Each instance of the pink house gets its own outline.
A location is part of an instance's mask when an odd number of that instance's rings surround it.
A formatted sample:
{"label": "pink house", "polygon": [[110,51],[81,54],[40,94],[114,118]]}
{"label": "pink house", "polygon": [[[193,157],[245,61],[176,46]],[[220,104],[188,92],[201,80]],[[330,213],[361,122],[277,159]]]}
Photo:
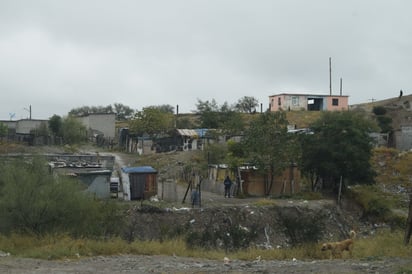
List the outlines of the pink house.
{"label": "pink house", "polygon": [[291,93],[282,93],[278,94],[269,96],[270,111],[291,110],[302,110],[317,111],[326,110],[324,111],[348,110],[348,96],[344,95],[331,95],[313,94]]}

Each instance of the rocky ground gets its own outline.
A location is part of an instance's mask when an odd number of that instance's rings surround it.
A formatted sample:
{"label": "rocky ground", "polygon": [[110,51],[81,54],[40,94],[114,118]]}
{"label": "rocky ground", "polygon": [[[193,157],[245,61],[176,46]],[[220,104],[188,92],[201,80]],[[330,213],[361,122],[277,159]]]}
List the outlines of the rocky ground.
{"label": "rocky ground", "polygon": [[101,256],[75,260],[53,261],[31,259],[8,256],[0,258],[0,273],[73,273],[100,273],[104,274],[115,273],[411,273],[412,267],[411,259],[387,258],[384,260],[375,261],[341,260],[299,261],[300,260],[280,261],[274,261],[257,260],[251,261],[227,260],[208,260],[200,258],[193,258],[169,256],[142,256],[120,255],[118,256],[103,257]]}

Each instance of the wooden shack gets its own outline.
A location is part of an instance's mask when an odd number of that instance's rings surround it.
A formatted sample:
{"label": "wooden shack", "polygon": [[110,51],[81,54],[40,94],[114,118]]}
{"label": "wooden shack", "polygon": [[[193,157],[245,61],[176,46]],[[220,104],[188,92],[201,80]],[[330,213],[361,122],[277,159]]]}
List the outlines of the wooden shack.
{"label": "wooden shack", "polygon": [[136,167],[125,167],[121,168],[121,181],[123,188],[123,194],[125,200],[138,200],[147,199],[157,194],[157,170],[150,166],[140,166]]}
{"label": "wooden shack", "polygon": [[240,174],[242,182],[242,190],[235,189],[235,193],[241,193],[252,196],[273,196],[275,197],[285,195],[291,195],[300,192],[300,184],[301,176],[300,171],[296,165],[289,166],[278,175],[274,176],[273,182],[271,184],[269,174],[263,173],[253,166],[247,166],[247,165],[240,167],[236,175],[229,170],[227,165],[209,165],[208,178],[208,185],[204,185],[204,188],[210,191],[215,191],[221,193],[224,177],[228,175],[235,184],[236,178]]}
{"label": "wooden shack", "polygon": [[243,182],[243,193],[247,195],[256,196],[273,196],[292,195],[300,192],[300,183],[301,175],[299,170],[296,165],[291,165],[291,166],[282,171],[280,175],[274,176],[272,184],[270,181],[268,174],[263,174],[255,168],[251,167],[242,167],[240,170],[241,177]]}

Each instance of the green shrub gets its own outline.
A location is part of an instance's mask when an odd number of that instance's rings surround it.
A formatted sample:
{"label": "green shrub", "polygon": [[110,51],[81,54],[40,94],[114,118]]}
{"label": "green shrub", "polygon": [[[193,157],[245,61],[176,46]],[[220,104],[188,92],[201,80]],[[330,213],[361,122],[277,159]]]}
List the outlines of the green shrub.
{"label": "green shrub", "polygon": [[385,107],[383,106],[374,106],[372,112],[376,115],[385,115],[387,111]]}
{"label": "green shrub", "polygon": [[389,206],[382,199],[376,198],[371,198],[367,203],[367,205],[364,210],[364,216],[367,217],[371,217],[377,219],[384,218],[390,211]]}
{"label": "green shrub", "polygon": [[324,223],[322,220],[325,216],[312,216],[303,212],[297,212],[296,214],[284,213],[279,214],[278,221],[283,225],[283,231],[288,238],[291,245],[295,246],[307,243],[314,243],[318,241],[322,238],[322,232],[324,229]]}
{"label": "green shrub", "polygon": [[389,224],[393,229],[398,228],[404,228],[406,221],[406,217],[395,214],[391,209],[398,205],[399,205],[399,200],[395,197],[387,193],[382,192],[377,186],[355,186],[350,189],[347,193],[348,196],[363,209],[363,218],[367,219],[373,222],[384,222]]}
{"label": "green shrub", "polygon": [[95,200],[89,193],[85,192],[78,181],[64,177],[57,177],[50,173],[44,159],[36,158],[30,159],[14,159],[4,163],[0,167],[0,212],[0,233],[9,234],[13,232],[18,233],[41,235],[60,232],[68,233],[75,237],[88,236],[105,236],[117,234],[120,226],[118,222],[123,219],[118,217],[119,211],[114,203]]}

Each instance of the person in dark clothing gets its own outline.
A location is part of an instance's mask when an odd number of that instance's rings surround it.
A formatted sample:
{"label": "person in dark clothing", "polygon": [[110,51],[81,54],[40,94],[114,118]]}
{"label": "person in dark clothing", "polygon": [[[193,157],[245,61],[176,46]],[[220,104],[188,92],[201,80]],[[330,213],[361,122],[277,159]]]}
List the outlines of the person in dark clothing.
{"label": "person in dark clothing", "polygon": [[224,180],[225,198],[227,197],[230,198],[230,192],[232,184],[232,182],[229,177],[230,176],[226,176],[225,180]]}

